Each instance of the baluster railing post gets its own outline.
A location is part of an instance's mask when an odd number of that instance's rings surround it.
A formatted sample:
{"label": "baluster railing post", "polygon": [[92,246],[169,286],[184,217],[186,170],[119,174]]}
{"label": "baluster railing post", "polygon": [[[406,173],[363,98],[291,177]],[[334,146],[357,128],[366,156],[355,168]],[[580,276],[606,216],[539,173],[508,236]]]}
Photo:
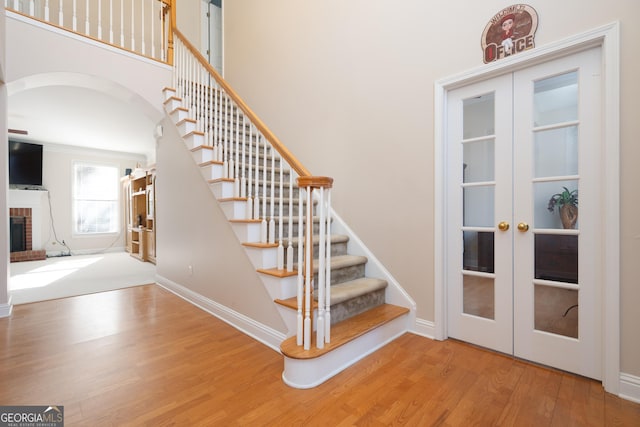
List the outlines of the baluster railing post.
{"label": "baluster railing post", "polygon": [[327,250],[326,259],[326,274],[327,280],[325,296],[325,340],[326,343],[330,343],[331,333],[330,335],[331,326],[331,313],[330,309],[331,303],[331,256],[332,258],[331,250],[331,192],[329,188],[327,192],[326,215],[326,246]]}
{"label": "baluster railing post", "polygon": [[131,0],[131,33],[130,31],[131,37],[131,50],[135,52],[135,1]]}
{"label": "baluster railing post", "polygon": [[113,20],[113,0],[109,0],[109,42],[110,44],[114,44]]}
{"label": "baluster railing post", "polygon": [[304,190],[300,186],[299,190],[298,201],[298,246],[297,269],[297,346],[303,345],[305,333],[303,310],[304,306],[304,238],[303,231],[304,233],[303,220],[304,216],[303,205],[303,198]]}
{"label": "baluster railing post", "polygon": [[90,35],[90,26],[89,15],[90,11],[89,0],[86,0],[85,3],[85,33],[86,35]]}
{"label": "baluster railing post", "polygon": [[[317,282],[318,296],[317,333],[316,344],[317,348],[324,348],[325,338],[325,252],[325,225],[324,204],[325,192],[323,186],[318,189],[319,195],[319,205],[318,209],[320,214],[319,223],[318,261],[318,284]],[[307,208],[312,211],[312,205]]]}
{"label": "baluster railing post", "polygon": [[73,8],[72,15],[72,29],[74,32],[77,31],[77,0],[73,0],[72,7]]}
{"label": "baluster railing post", "polygon": [[240,193],[240,198],[246,198],[247,194],[247,190],[246,185],[247,185],[247,181],[245,173],[246,163],[246,148],[245,150],[246,144],[246,117],[243,113],[242,118],[242,148],[241,159],[242,157],[241,166]]}
{"label": "baluster railing post", "polygon": [[267,152],[268,146],[265,142],[263,153],[263,181],[262,202],[261,240],[262,243],[267,243],[268,239],[267,228],[268,228],[267,221],[267,198],[268,194],[267,189],[267,164],[268,154]]}
{"label": "baluster railing post", "polygon": [[142,55],[146,55],[146,51],[145,22],[145,0],[141,0],[141,11],[140,15],[141,21],[141,49]]}
{"label": "baluster railing post", "polygon": [[275,151],[272,147],[271,152],[271,185],[270,210],[270,214],[268,234],[268,241],[271,245],[275,243],[275,155]]}
{"label": "baluster railing post", "polygon": [[99,40],[102,40],[102,0],[98,0],[98,19],[97,28],[98,36],[97,36]]}
{"label": "baluster railing post", "polygon": [[49,17],[50,19],[49,12],[49,0],[47,0],[45,1],[44,12],[44,20],[47,22],[49,22]]}
{"label": "baluster railing post", "polygon": [[283,200],[284,196],[283,181],[283,164],[284,162],[281,156],[279,156],[279,210],[278,233],[278,238],[277,261],[277,270],[284,270],[284,257],[283,234]]}
{"label": "baluster railing post", "polygon": [[289,204],[288,227],[288,239],[287,256],[286,267],[288,272],[292,272],[293,270],[294,253],[292,240],[293,236],[293,174],[293,170],[289,169]]}
{"label": "baluster railing post", "polygon": [[253,153],[252,146],[253,148],[253,125],[249,124],[249,144],[248,161],[247,194],[247,200],[245,218],[248,219],[253,219],[253,188],[252,184],[253,168],[253,161],[252,157]]}

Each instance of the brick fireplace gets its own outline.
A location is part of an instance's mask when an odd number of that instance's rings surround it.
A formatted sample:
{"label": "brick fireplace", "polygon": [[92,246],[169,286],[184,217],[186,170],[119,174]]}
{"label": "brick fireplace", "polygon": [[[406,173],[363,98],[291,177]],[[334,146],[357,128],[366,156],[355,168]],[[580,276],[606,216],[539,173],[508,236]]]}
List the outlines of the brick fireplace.
{"label": "brick fireplace", "polygon": [[10,247],[10,261],[15,262],[39,260],[46,259],[46,250],[33,250],[33,220],[31,208],[9,208],[10,226],[10,238],[11,242]]}

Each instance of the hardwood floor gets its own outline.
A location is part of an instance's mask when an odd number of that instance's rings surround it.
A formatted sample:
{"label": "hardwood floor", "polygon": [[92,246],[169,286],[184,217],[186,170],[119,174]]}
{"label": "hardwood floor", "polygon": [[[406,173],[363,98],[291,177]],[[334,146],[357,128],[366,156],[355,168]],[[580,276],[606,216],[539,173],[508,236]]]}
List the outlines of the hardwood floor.
{"label": "hardwood floor", "polygon": [[153,284],[103,293],[17,306],[10,318],[0,319],[0,405],[64,405],[66,426],[122,426],[126,425],[175,426],[216,425],[339,426],[438,425],[597,426],[640,425],[640,406],[605,393],[598,382],[538,366],[452,340],[438,342],[408,333],[316,388],[308,390],[291,389],[280,380],[283,367],[282,356],[212,316]]}

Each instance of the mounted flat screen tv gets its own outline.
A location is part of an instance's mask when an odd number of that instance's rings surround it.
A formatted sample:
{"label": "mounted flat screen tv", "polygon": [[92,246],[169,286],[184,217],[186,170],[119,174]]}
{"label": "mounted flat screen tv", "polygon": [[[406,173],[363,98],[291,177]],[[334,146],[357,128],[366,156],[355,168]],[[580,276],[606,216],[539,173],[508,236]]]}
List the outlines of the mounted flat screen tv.
{"label": "mounted flat screen tv", "polygon": [[25,189],[41,189],[42,185],[43,153],[43,146],[38,144],[29,143],[9,140],[8,146],[9,148],[9,180],[10,188]]}

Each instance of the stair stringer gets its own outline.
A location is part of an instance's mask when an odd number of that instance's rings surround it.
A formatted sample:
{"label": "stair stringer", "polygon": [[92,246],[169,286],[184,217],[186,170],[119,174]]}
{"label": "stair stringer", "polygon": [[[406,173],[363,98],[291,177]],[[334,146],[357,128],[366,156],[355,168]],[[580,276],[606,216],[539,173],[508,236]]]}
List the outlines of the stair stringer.
{"label": "stair stringer", "polygon": [[409,308],[410,312],[408,316],[410,317],[409,330],[413,329],[411,326],[415,324],[416,318],[416,303],[393,276],[367,246],[361,240],[355,233],[333,209],[331,210],[332,220],[331,231],[339,234],[343,234],[349,237],[347,244],[348,253],[367,257],[368,261],[365,267],[365,275],[368,277],[376,277],[384,279],[389,283],[385,291],[385,301],[391,304]]}

